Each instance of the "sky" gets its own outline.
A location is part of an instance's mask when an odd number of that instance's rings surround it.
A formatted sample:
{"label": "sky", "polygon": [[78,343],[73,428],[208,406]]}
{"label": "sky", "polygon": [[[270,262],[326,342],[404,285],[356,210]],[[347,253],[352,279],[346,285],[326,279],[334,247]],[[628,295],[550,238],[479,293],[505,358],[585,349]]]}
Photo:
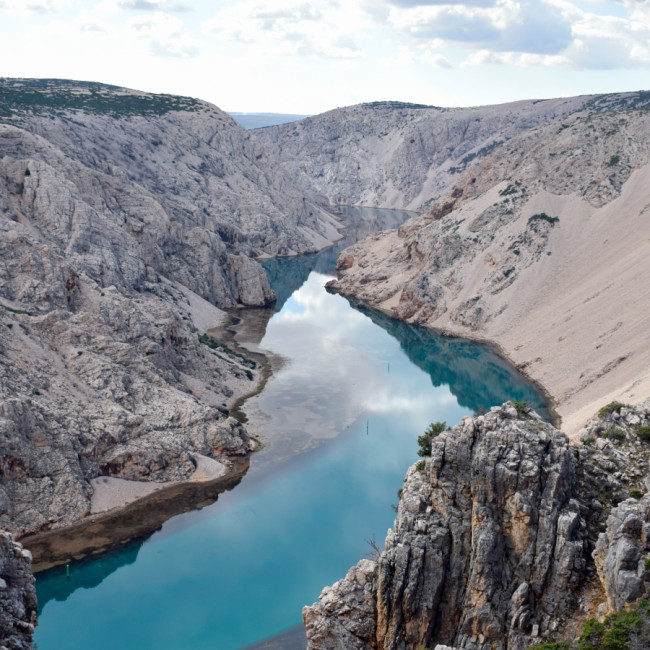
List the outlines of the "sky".
{"label": "sky", "polygon": [[148,91],[187,95],[207,100],[228,111],[316,114],[337,107],[372,101],[395,100],[442,106],[474,106],[526,99],[650,89],[650,0],[332,0],[39,0],[0,0],[0,77],[52,77],[104,82]]}

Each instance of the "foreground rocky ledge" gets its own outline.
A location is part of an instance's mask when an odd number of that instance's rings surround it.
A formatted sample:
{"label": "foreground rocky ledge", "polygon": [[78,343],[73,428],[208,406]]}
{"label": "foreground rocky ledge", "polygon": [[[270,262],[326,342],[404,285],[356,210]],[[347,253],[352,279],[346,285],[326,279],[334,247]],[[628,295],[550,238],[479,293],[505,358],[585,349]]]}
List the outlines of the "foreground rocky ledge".
{"label": "foreground rocky ledge", "polygon": [[36,622],[36,605],[35,581],[31,571],[31,554],[12,538],[11,534],[0,531],[0,650],[27,650],[32,648],[33,635]]}
{"label": "foreground rocky ledge", "polygon": [[470,650],[524,648],[537,641],[573,637],[579,624],[587,615],[602,614],[636,600],[645,590],[646,558],[650,555],[650,496],[644,495],[649,447],[638,435],[650,422],[650,409],[615,408],[593,421],[585,438],[586,444],[570,445],[566,436],[525,408],[508,403],[482,416],[467,419],[432,441],[432,455],[409,469],[401,493],[395,528],[388,532],[384,550],[375,558],[363,560],[349,571],[346,578],[323,590],[319,602],[303,610],[310,650],[435,647],[436,642]]}

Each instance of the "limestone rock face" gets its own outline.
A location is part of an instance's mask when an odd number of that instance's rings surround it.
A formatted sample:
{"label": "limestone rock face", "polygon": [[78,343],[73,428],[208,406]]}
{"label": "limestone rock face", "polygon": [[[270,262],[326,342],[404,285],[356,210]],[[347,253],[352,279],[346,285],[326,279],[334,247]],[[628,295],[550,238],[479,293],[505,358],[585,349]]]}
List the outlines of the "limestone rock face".
{"label": "limestone rock face", "polygon": [[599,536],[595,554],[595,558],[601,580],[605,584],[610,609],[617,611],[623,609],[626,604],[634,602],[646,593],[646,583],[650,578],[650,573],[644,565],[650,551],[650,495],[646,495],[640,500],[628,499],[615,508],[607,521],[606,531]]}
{"label": "limestone rock face", "polygon": [[[413,467],[408,472],[401,495],[395,528],[387,536],[385,547],[376,566],[376,627],[371,635],[361,637],[361,647],[398,648],[428,647],[438,642],[465,648],[509,648],[524,644],[533,622],[548,630],[560,613],[575,608],[573,587],[580,584],[584,576],[585,534],[578,503],[574,497],[574,459],[566,437],[539,420],[521,419],[514,408],[506,406],[464,423],[434,439],[431,456],[422,472]],[[325,609],[330,596],[326,589],[318,607]],[[340,604],[344,612],[350,605],[350,598]],[[312,648],[336,647],[314,642]],[[312,638],[307,614],[308,638]],[[358,588],[351,596],[358,598]]]}
{"label": "limestone rock face", "polygon": [[367,647],[367,639],[374,639],[376,624],[377,562],[365,559],[350,569],[346,577],[321,593],[319,602],[303,609],[303,617],[307,632],[309,647],[327,650],[362,650]]}
{"label": "limestone rock face", "polygon": [[[597,532],[613,503],[620,501],[628,484],[622,470],[629,465],[635,442],[625,438],[603,444],[570,445],[567,437],[532,413],[521,413],[509,403],[482,416],[467,419],[433,440],[431,457],[408,470],[399,502],[397,518],[377,561],[362,560],[343,580],[323,590],[319,602],[303,611],[310,649],[358,648],[405,649],[445,644],[464,649],[520,649],[542,639],[553,640],[571,634],[576,620],[584,617],[585,595],[594,590],[596,568],[612,608],[618,609],[643,594],[644,562],[647,551],[649,501],[624,501],[611,511],[606,533],[601,534],[592,560]],[[639,460],[647,472],[647,449]]]}
{"label": "limestone rock face", "polygon": [[[559,124],[568,117],[587,111],[597,112],[634,104],[640,99],[633,93],[608,96],[587,96],[539,101],[521,101],[505,105],[450,109],[393,102],[377,102],[336,109],[301,121],[257,130],[256,136],[272,157],[281,163],[300,185],[324,196],[333,204],[340,203],[420,210],[426,209],[458,185],[458,178],[476,160],[484,159],[520,134],[545,124]],[[440,214],[454,206],[447,199],[440,203]]]}
{"label": "limestone rock face", "polygon": [[[249,265],[245,283],[237,276],[242,267],[230,255],[242,254],[251,257],[318,250],[338,237],[335,220],[293,188],[282,170],[270,160],[253,136],[215,106],[195,100],[178,110],[120,114],[124,101],[143,97],[162,102],[155,96],[99,85],[96,91],[106,104],[75,109],[71,97],[89,91],[83,83],[43,81],[29,98],[0,118],[0,153],[5,175],[26,210],[39,214],[38,225],[57,234],[60,243],[66,236],[72,252],[103,257],[108,259],[87,260],[106,285],[115,284],[115,273],[128,282],[139,282],[147,266],[178,281],[220,307],[239,303],[256,305],[272,298],[263,271],[256,265]],[[20,84],[30,80],[4,80],[1,87],[8,97],[20,94]],[[51,96],[64,103],[63,110],[51,111],[37,104]],[[120,264],[111,259],[121,249]]]}
{"label": "limestone rock face", "polygon": [[611,510],[611,514],[607,517],[605,530],[598,536],[594,558],[599,577],[605,589],[609,611],[619,611],[645,594],[650,578],[650,567],[645,563],[650,557],[650,496],[647,492],[650,487],[650,468],[648,464],[648,442],[640,439],[637,433],[641,427],[650,427],[650,407],[633,408],[622,406],[618,411],[614,410],[591,423],[583,437],[588,440],[596,439],[595,446],[605,449],[626,444],[628,449],[626,463],[618,463],[622,468],[615,476],[626,488],[621,494],[624,500]]}
{"label": "limestone rock face", "polygon": [[15,541],[9,533],[0,531],[0,648],[8,650],[30,650],[32,646],[34,629],[37,619],[37,607],[35,587],[35,581],[31,571],[31,554]]}
{"label": "limestone rock face", "polygon": [[235,355],[203,345],[198,336],[225,316],[217,307],[264,306],[275,299],[265,273],[254,257],[319,249],[338,236],[333,219],[291,187],[285,174],[271,162],[255,139],[216,107],[196,100],[154,95],[95,84],[41,80],[2,80],[0,108],[0,491],[0,527],[20,535],[68,524],[90,513],[93,489],[89,480],[101,476],[160,481],[187,479],[197,467],[196,455],[212,457],[228,465],[228,459],[250,452],[254,445],[241,424],[228,416],[228,406],[255,386],[260,370]]}

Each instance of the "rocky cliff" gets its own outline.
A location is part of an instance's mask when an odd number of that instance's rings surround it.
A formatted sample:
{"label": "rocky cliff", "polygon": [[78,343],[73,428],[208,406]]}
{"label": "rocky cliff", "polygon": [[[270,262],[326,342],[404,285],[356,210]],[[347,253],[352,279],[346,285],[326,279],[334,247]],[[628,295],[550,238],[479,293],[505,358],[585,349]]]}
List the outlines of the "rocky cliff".
{"label": "rocky cliff", "polygon": [[470,650],[525,648],[535,642],[573,637],[582,618],[632,603],[644,593],[650,555],[650,514],[646,496],[650,447],[644,436],[650,422],[650,408],[617,407],[592,423],[583,445],[570,445],[567,437],[521,405],[508,403],[482,416],[467,419],[431,441],[431,454],[408,471],[400,497],[397,518],[378,557],[362,560],[345,578],[322,592],[319,602],[303,611],[311,650],[432,648],[439,642]]}
{"label": "rocky cliff", "polygon": [[228,407],[257,384],[259,366],[200,335],[223,318],[219,307],[268,304],[274,297],[256,256],[315,250],[337,237],[334,220],[292,188],[283,172],[270,161],[256,140],[216,107],[193,99],[147,94],[102,85],[50,80],[4,80],[0,81],[0,501],[0,527],[19,534],[65,525],[91,512],[94,478],[105,476],[139,480],[169,481],[192,477],[207,462],[214,472],[253,447],[242,425],[228,416]]}
{"label": "rocky cliff", "polygon": [[649,313],[639,307],[650,301],[650,260],[646,249],[650,236],[649,93],[601,97],[584,102],[581,109],[569,117],[520,132],[486,154],[470,160],[465,170],[454,176],[454,186],[437,199],[427,212],[393,231],[370,237],[341,253],[335,289],[399,319],[467,337],[488,339],[500,345],[515,363],[547,388],[556,400],[568,433],[575,434],[597,407],[614,399],[635,403],[650,396],[650,376],[646,362]]}
{"label": "rocky cliff", "polygon": [[648,102],[648,98],[634,93],[606,96],[587,96],[546,100],[530,100],[501,105],[466,108],[443,108],[397,102],[376,102],[337,109],[293,123],[257,130],[256,136],[272,157],[279,162],[303,188],[319,193],[331,202],[419,210],[425,209],[452,189],[461,173],[475,160],[484,158],[518,135],[545,124],[558,124],[572,116],[590,114]]}
{"label": "rocky cliff", "polygon": [[37,606],[35,589],[34,585],[35,581],[31,571],[31,555],[7,533],[0,531],[0,648],[8,650],[30,650],[32,645]]}

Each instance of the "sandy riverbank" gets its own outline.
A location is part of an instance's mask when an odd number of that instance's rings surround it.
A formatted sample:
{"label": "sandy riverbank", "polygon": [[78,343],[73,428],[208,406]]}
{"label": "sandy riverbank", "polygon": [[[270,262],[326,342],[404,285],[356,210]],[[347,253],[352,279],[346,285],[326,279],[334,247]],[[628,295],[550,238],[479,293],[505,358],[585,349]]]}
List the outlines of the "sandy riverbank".
{"label": "sandy riverbank", "polygon": [[[165,521],[171,517],[192,510],[200,509],[216,501],[220,494],[235,487],[241,480],[248,470],[250,462],[249,457],[234,460],[230,467],[218,477],[183,481],[157,486],[147,494],[135,496],[132,487],[108,485],[111,489],[105,492],[118,505],[109,510],[96,513],[69,526],[23,537],[20,542],[33,553],[33,572],[39,572],[64,563],[69,563],[131,541],[145,538],[160,528]],[[136,499],[129,502],[123,501],[132,497]]]}
{"label": "sandy riverbank", "polygon": [[[175,485],[175,482],[168,482],[158,483],[128,480],[114,477],[103,476],[90,480],[93,490],[91,501],[91,515],[123,507],[147,496],[159,490]],[[192,454],[197,466],[195,471],[186,483],[190,484],[213,480],[224,476],[228,471],[228,467],[222,463],[212,458],[198,454]]]}

